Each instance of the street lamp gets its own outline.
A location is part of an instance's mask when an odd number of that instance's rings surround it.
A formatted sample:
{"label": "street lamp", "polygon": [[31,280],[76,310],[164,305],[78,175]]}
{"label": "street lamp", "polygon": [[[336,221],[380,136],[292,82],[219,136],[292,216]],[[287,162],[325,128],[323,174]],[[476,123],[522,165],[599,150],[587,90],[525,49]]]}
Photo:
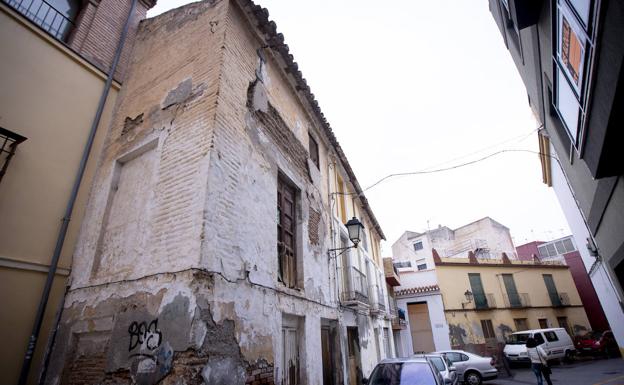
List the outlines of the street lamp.
{"label": "street lamp", "polygon": [[473,297],[474,297],[473,293],[469,290],[465,290],[467,291],[464,293],[465,299],[466,297],[467,302],[461,302],[462,308],[463,309],[465,309],[465,306],[473,301]]}
{"label": "street lamp", "polygon": [[345,225],[347,229],[349,239],[350,239],[353,244],[352,246],[343,247],[339,248],[329,249],[328,252],[338,251],[342,251],[347,250],[352,248],[356,248],[361,241],[362,237],[362,231],[364,228],[363,224],[355,217],[351,218]]}
{"label": "street lamp", "polygon": [[351,218],[345,225],[347,227],[348,233],[350,239],[354,245],[353,247],[357,247],[357,246],[361,240],[362,236],[362,231],[364,228],[363,224],[355,217]]}

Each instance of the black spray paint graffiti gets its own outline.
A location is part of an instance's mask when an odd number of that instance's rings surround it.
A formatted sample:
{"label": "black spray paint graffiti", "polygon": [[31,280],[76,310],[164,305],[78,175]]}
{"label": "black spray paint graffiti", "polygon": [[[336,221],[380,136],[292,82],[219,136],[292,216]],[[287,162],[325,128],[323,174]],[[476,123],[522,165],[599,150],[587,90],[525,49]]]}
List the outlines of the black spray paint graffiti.
{"label": "black spray paint graffiti", "polygon": [[138,346],[142,349],[144,348],[150,351],[157,349],[162,344],[162,334],[158,328],[158,319],[155,319],[148,324],[144,321],[139,323],[135,321],[129,326],[128,331],[130,336],[129,349],[130,352]]}

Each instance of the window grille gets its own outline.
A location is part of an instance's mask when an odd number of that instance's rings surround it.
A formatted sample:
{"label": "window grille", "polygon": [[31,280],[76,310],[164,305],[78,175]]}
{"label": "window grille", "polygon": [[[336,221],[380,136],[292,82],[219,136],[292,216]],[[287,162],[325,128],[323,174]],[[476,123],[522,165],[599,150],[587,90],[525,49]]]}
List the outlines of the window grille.
{"label": "window grille", "polygon": [[58,40],[66,42],[72,29],[74,28],[74,23],[80,9],[80,1],[72,0],[49,0],[50,2],[43,0],[1,0],[24,16]]}
{"label": "window grille", "polygon": [[0,182],[1,182],[5,174],[11,160],[11,159],[15,154],[18,145],[26,140],[27,138],[13,132],[0,127]]}

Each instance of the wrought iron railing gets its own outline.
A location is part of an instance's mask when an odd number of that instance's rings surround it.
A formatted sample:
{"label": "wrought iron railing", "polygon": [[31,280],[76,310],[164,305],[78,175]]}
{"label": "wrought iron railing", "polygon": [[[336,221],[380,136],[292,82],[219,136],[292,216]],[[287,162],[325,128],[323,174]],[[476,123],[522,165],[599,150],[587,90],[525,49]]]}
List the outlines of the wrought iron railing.
{"label": "wrought iron railing", "polygon": [[553,307],[559,307],[570,306],[570,301],[569,296],[567,293],[563,292],[559,292],[557,293],[549,293],[549,294],[551,301]]}
{"label": "wrought iron railing", "polygon": [[27,138],[13,132],[0,127],[0,183],[8,168],[10,162],[16,151],[18,145],[27,139]]}
{"label": "wrought iron railing", "polygon": [[352,267],[348,267],[345,273],[347,281],[346,281],[341,294],[341,299],[343,302],[356,301],[367,303],[369,302],[368,297],[368,282],[365,274]]}
{"label": "wrought iron railing", "polygon": [[506,308],[521,308],[530,307],[530,299],[528,293],[507,293],[503,295]]}
{"label": "wrought iron railing", "polygon": [[30,20],[44,30],[57,39],[65,42],[74,26],[74,20],[61,10],[59,10],[45,0],[1,0],[5,3]]}
{"label": "wrought iron railing", "polygon": [[489,293],[484,293],[482,294],[474,294],[474,299],[475,309],[487,309],[496,308],[496,303],[493,294]]}

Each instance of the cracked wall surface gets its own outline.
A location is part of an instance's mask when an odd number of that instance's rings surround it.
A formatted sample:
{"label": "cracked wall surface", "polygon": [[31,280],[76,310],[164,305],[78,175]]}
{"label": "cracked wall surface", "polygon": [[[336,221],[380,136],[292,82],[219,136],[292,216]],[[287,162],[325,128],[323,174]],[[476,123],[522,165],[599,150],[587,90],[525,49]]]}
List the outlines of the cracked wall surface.
{"label": "cracked wall surface", "polygon": [[[100,163],[74,259],[71,281],[53,349],[46,384],[79,383],[87,377],[92,383],[185,384],[282,384],[284,351],[282,337],[283,319],[298,318],[299,383],[322,385],[321,328],[331,324],[337,384],[348,383],[346,340],[347,327],[358,327],[361,359],[358,369],[367,376],[385,352],[373,329],[390,328],[390,321],[384,313],[373,316],[341,307],[337,296],[340,285],[337,262],[327,252],[334,244],[330,165],[337,156],[318,122],[293,85],[279,56],[269,48],[250,19],[250,3],[224,0],[193,3],[141,23],[126,83],[122,89]],[[278,281],[276,197],[278,175],[285,175],[297,188],[297,255],[299,267],[298,289],[287,288]],[[309,159],[308,135],[318,138],[320,168]],[[355,208],[364,222],[372,221],[359,206]]]}

